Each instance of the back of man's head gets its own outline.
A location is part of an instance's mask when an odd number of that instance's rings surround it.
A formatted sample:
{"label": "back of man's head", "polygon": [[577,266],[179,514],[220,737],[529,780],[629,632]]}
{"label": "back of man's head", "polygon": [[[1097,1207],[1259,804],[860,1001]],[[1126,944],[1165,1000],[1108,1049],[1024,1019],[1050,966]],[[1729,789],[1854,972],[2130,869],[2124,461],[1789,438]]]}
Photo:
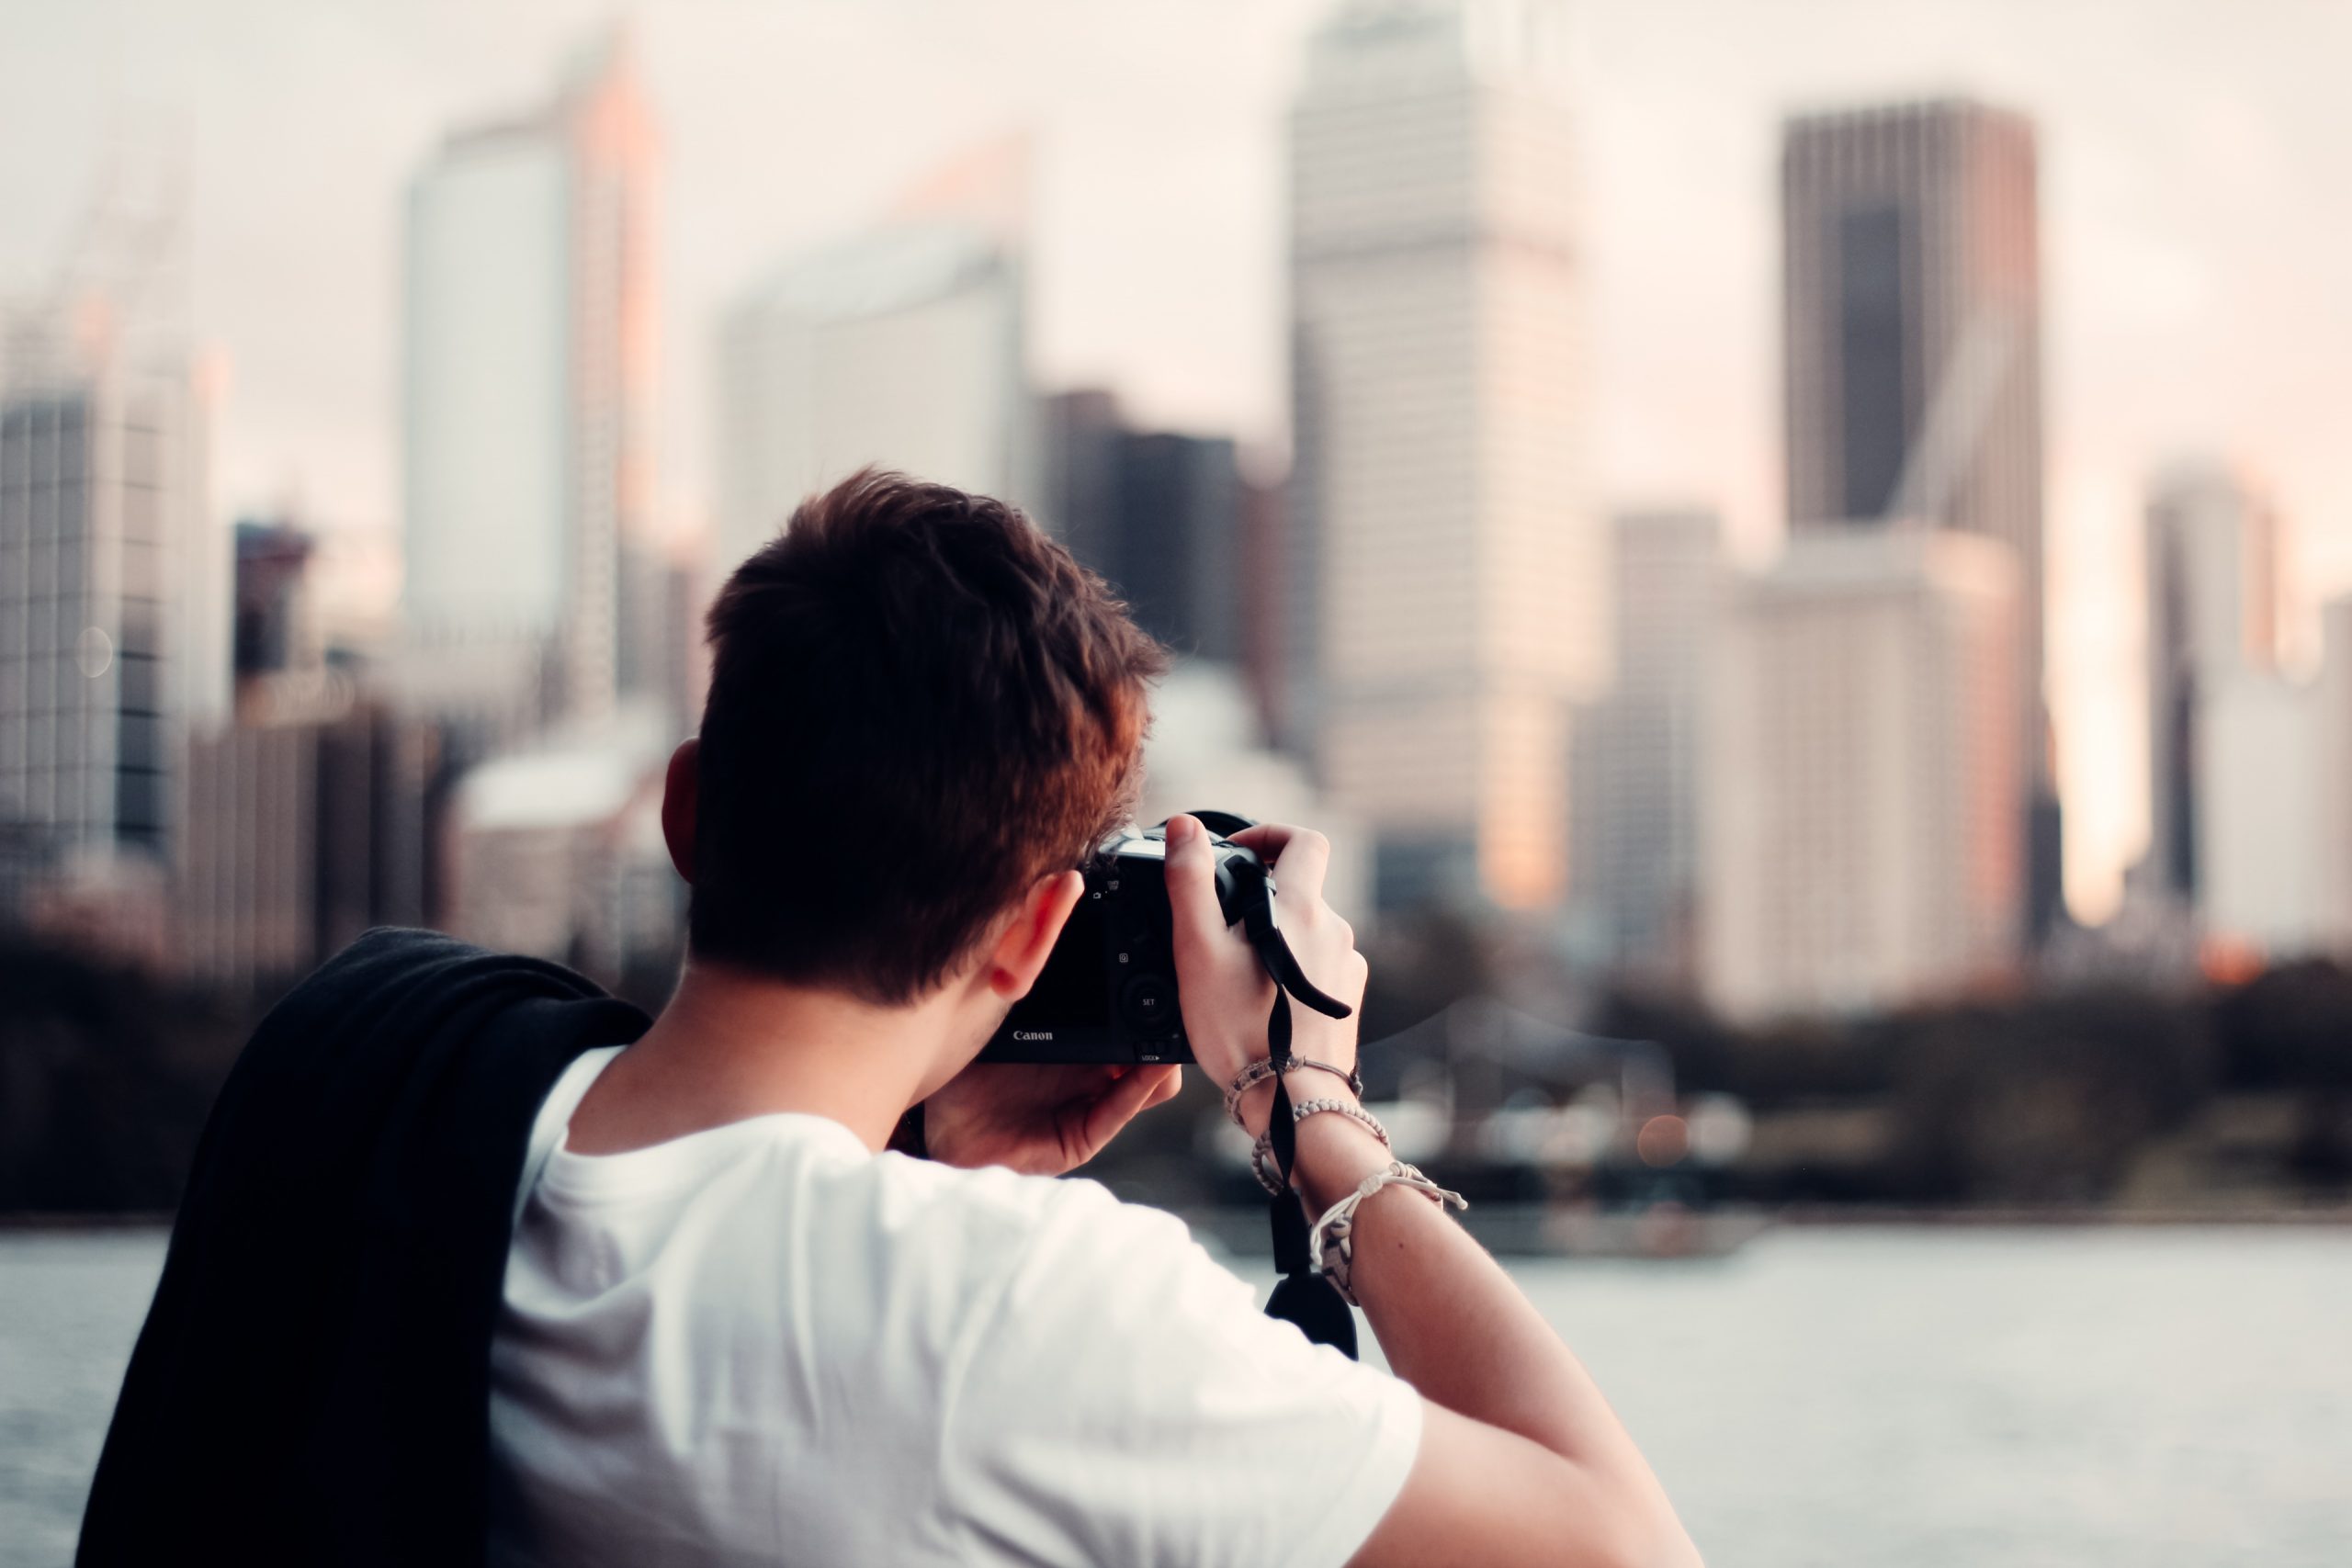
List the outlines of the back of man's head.
{"label": "back of man's head", "polygon": [[1164,669],[1164,656],[1102,583],[1012,506],[951,488],[867,469],[800,506],[781,534],[736,570],[708,612],[712,670],[698,759],[690,943],[695,956],[796,982],[837,987],[883,1005],[910,1002],[953,973],[974,953],[996,917],[1046,874],[1074,866],[1131,810],[1139,776],[1146,683]]}

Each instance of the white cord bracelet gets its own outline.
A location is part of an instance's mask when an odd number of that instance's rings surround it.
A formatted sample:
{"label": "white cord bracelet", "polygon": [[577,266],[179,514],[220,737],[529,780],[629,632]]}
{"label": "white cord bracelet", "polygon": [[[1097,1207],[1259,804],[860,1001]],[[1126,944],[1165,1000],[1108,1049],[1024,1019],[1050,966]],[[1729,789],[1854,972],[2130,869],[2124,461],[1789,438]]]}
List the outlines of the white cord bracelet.
{"label": "white cord bracelet", "polygon": [[1392,1160],[1385,1168],[1367,1176],[1353,1191],[1335,1203],[1316,1222],[1309,1235],[1309,1252],[1317,1259],[1318,1269],[1351,1305],[1361,1305],[1351,1289],[1352,1226],[1356,1210],[1368,1198],[1386,1186],[1402,1185],[1425,1194],[1442,1208],[1447,1205],[1465,1211],[1469,1204],[1459,1193],[1441,1188],[1412,1165]]}

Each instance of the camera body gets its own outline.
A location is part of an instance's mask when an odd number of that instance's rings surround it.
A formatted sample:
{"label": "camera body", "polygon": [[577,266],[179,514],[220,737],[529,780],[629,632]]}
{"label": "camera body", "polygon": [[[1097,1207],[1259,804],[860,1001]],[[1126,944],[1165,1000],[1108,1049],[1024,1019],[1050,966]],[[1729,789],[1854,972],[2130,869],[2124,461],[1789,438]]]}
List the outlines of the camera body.
{"label": "camera body", "polygon": [[[1009,1015],[977,1059],[994,1062],[1147,1064],[1193,1061],[1183,1028],[1172,948],[1172,917],[1165,880],[1164,824],[1111,840],[1085,872],[1086,886],[1036,982]],[[1250,825],[1247,819],[1218,812],[1195,813],[1210,830],[1217,897],[1228,925],[1272,901],[1271,881],[1258,853],[1222,836]]]}

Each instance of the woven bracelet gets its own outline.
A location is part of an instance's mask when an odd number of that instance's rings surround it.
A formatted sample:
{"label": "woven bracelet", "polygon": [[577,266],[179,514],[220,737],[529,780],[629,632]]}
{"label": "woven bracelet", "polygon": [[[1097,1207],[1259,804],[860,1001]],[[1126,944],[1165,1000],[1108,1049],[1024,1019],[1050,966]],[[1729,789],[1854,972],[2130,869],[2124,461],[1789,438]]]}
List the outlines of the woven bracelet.
{"label": "woven bracelet", "polygon": [[[1250,1091],[1276,1077],[1276,1070],[1270,1058],[1256,1058],[1248,1064],[1227,1089],[1225,1099],[1226,1114],[1237,1125],[1245,1125],[1240,1111],[1240,1101]],[[1282,1071],[1294,1072],[1302,1068],[1310,1068],[1330,1074],[1346,1081],[1351,1092],[1360,1097],[1364,1089],[1360,1066],[1344,1069],[1334,1065],[1308,1058],[1294,1056]]]}
{"label": "woven bracelet", "polygon": [[1427,1195],[1441,1206],[1466,1210],[1468,1203],[1459,1193],[1441,1188],[1412,1165],[1393,1160],[1386,1168],[1367,1177],[1353,1191],[1338,1201],[1317,1220],[1310,1232],[1309,1251],[1317,1260],[1317,1268],[1351,1305],[1361,1305],[1351,1287],[1352,1226],[1356,1211],[1365,1200],[1387,1186],[1401,1185]]}

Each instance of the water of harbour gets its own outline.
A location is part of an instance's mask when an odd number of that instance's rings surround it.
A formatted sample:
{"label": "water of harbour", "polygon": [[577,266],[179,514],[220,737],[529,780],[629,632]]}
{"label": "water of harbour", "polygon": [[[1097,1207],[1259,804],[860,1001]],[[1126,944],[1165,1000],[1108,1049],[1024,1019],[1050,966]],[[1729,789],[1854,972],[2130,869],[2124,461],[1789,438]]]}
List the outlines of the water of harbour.
{"label": "water of harbour", "polygon": [[[1713,1568],[2090,1564],[2338,1568],[2352,1562],[2352,1230],[2243,1229],[1780,1230],[1725,1258],[1702,1262],[1515,1262],[1518,1277],[1588,1362],[1655,1462]],[[65,1564],[113,1393],[162,1258],[160,1235],[0,1235],[0,1568]]]}

